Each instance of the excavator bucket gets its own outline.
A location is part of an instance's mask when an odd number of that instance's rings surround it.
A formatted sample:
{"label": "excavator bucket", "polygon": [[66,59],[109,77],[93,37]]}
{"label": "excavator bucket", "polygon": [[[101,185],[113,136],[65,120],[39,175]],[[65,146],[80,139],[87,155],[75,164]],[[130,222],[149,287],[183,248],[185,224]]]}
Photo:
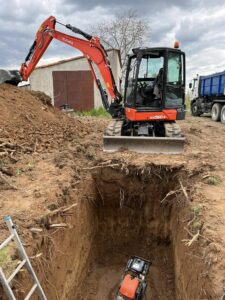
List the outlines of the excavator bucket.
{"label": "excavator bucket", "polygon": [[14,85],[18,85],[22,80],[20,74],[18,70],[10,70],[0,69],[0,84],[5,83],[11,84]]}
{"label": "excavator bucket", "polygon": [[126,150],[133,151],[138,153],[161,154],[178,154],[182,153],[184,148],[185,138],[183,137],[158,137],[122,136],[109,136],[103,135],[103,151],[108,152],[113,152],[122,150]]}

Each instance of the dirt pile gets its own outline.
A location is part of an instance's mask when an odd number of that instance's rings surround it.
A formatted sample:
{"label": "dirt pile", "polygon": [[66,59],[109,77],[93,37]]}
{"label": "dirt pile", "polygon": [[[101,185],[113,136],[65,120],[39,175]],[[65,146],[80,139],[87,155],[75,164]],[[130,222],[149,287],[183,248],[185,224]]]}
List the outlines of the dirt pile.
{"label": "dirt pile", "polygon": [[0,118],[0,156],[2,157],[9,154],[12,159],[19,153],[26,153],[50,151],[50,149],[59,149],[66,146],[66,143],[81,138],[85,135],[90,133],[91,129],[86,120],[83,121],[79,119],[74,122],[74,119],[70,118],[55,108],[49,106],[49,97],[40,92],[31,92],[19,89],[19,88],[4,84],[5,85],[0,85],[0,109],[1,113]]}
{"label": "dirt pile", "polygon": [[32,91],[32,90],[28,92],[32,93],[30,94],[39,99],[40,99],[40,100],[43,104],[48,106],[52,106],[52,102],[51,97],[50,97],[44,93],[39,91]]}

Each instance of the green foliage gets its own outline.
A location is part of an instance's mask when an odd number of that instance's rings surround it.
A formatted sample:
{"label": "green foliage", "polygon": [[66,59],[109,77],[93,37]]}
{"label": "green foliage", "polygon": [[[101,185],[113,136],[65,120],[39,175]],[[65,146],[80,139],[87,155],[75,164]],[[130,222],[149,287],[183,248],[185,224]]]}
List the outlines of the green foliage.
{"label": "green foliage", "polygon": [[23,170],[18,168],[16,170],[16,176],[20,176],[23,172]]}
{"label": "green foliage", "polygon": [[94,108],[88,111],[77,111],[76,110],[75,115],[82,116],[100,117],[110,117],[110,114],[102,107],[98,108]]}
{"label": "green foliage", "polygon": [[191,208],[193,213],[194,213],[195,216],[199,215],[200,212],[202,208],[201,205],[196,205]]}
{"label": "green foliage", "polygon": [[210,176],[208,177],[206,182],[208,183],[206,184],[213,185],[218,185],[221,181],[219,177],[217,176]]}
{"label": "green foliage", "polygon": [[198,219],[197,221],[193,222],[192,227],[194,229],[200,229],[202,226],[202,221],[201,223]]}
{"label": "green foliage", "polygon": [[6,276],[7,277],[12,274],[13,270],[14,271],[18,264],[18,259],[12,258],[15,257],[16,252],[15,245],[12,243],[0,250],[0,267],[3,268],[4,271]]}
{"label": "green foliage", "polygon": [[9,248],[9,246],[4,247],[1,251],[0,249],[0,267],[3,267],[6,262],[10,259],[10,256],[9,251],[10,253]]}
{"label": "green foliage", "polygon": [[17,168],[15,172],[16,177],[17,176],[21,176],[20,175],[26,172],[32,171],[34,168],[35,167],[34,162],[29,162],[25,167],[21,168]]}
{"label": "green foliage", "polygon": [[202,209],[202,206],[199,204],[197,204],[193,206],[192,205],[191,210],[193,215],[193,219],[188,223],[189,225],[190,227],[191,225],[192,230],[197,231],[195,230],[200,230],[202,228],[203,224],[200,218]]}

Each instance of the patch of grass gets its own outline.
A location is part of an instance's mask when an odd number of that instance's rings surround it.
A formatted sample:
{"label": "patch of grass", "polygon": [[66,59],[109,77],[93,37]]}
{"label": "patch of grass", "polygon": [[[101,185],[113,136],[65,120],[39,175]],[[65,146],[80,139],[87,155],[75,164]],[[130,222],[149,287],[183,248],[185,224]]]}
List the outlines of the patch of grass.
{"label": "patch of grass", "polygon": [[29,162],[27,165],[22,168],[17,168],[15,172],[15,175],[18,176],[22,175],[24,173],[32,171],[34,169],[35,165],[33,162]]}
{"label": "patch of grass", "polygon": [[9,260],[10,256],[10,248],[11,247],[7,246],[5,247],[1,250],[0,251],[0,267],[4,267],[5,263],[6,265],[8,260]]}
{"label": "patch of grass", "polygon": [[12,274],[12,273],[15,269],[18,263],[18,259],[15,259],[15,254],[16,248],[14,244],[9,244],[9,245],[5,247],[1,250],[0,251],[0,267],[3,269],[6,276],[7,277]]}
{"label": "patch of grass", "polygon": [[19,168],[17,168],[15,174],[17,175],[15,176],[20,176],[23,172],[23,170]]}
{"label": "patch of grass", "polygon": [[202,205],[196,205],[191,208],[191,209],[194,214],[194,216],[198,216],[200,212],[202,207],[200,206]]}
{"label": "patch of grass", "polygon": [[210,175],[212,176],[207,177],[206,182],[207,184],[212,185],[218,185],[221,181],[219,177],[218,176],[214,176]]}
{"label": "patch of grass", "polygon": [[188,226],[192,229],[192,231],[200,230],[201,229],[203,224],[200,218],[202,207],[200,204],[197,204],[193,206],[192,205],[191,209],[193,216],[192,214],[192,219],[188,222]]}
{"label": "patch of grass", "polygon": [[76,140],[74,140],[71,142],[73,146],[80,146],[81,145],[80,141]]}
{"label": "patch of grass", "polygon": [[202,222],[198,220],[194,222],[193,221],[192,228],[196,230],[196,229],[200,229],[202,226]]}
{"label": "patch of grass", "polygon": [[110,117],[110,114],[102,107],[98,108],[94,108],[88,111],[77,111],[76,110],[75,115],[82,116],[100,117]]}

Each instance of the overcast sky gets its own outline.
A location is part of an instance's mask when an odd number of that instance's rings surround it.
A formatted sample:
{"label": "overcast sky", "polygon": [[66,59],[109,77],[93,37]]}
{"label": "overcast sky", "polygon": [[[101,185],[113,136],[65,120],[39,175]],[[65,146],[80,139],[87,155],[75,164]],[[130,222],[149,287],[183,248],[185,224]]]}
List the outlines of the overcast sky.
{"label": "overcast sky", "polygon": [[[225,1],[223,0],[170,0],[110,0],[112,1],[102,0],[29,0],[0,0],[0,68],[18,68],[23,61],[34,39],[37,30],[42,22],[50,15],[54,15],[59,21],[71,24],[87,31],[91,29],[93,24],[99,21],[111,19],[116,12],[120,12],[129,9],[137,10],[138,17],[146,19],[151,29],[151,32],[147,46],[164,46],[172,47],[175,39],[179,39],[182,50],[186,51],[187,63],[187,74],[188,80],[198,73],[201,74],[209,74],[213,72],[225,70]],[[42,63],[70,57],[79,54],[71,48],[54,40],[45,54]]]}

